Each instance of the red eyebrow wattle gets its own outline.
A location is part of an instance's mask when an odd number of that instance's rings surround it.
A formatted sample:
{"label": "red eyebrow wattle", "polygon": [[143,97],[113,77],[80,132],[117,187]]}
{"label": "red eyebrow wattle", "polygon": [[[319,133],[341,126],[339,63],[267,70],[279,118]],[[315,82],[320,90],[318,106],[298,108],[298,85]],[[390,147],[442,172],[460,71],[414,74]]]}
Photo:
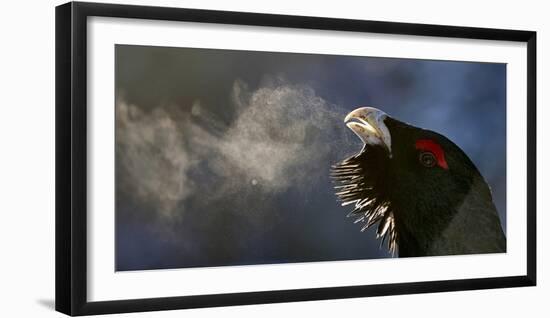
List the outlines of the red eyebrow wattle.
{"label": "red eyebrow wattle", "polygon": [[417,139],[415,146],[417,150],[428,151],[429,151],[435,155],[438,165],[442,168],[447,170],[448,166],[446,161],[444,152],[440,145],[432,140],[428,139],[419,139],[418,141]]}

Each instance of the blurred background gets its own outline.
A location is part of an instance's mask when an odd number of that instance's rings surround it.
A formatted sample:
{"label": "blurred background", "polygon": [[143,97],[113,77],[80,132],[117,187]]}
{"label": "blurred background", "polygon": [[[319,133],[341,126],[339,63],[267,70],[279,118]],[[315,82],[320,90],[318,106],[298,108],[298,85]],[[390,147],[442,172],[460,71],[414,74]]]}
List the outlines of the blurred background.
{"label": "blurred background", "polygon": [[505,230],[506,227],[506,65],[499,64],[300,54],[116,45],[116,270],[128,270],[382,258],[392,257],[376,238],[374,231],[359,232],[360,226],[344,216],[350,211],[337,203],[328,173],[331,165],[359,151],[362,143],[343,124],[344,114],[360,106],[377,107],[397,119],[441,133],[451,139],[470,156],[490,185]]}

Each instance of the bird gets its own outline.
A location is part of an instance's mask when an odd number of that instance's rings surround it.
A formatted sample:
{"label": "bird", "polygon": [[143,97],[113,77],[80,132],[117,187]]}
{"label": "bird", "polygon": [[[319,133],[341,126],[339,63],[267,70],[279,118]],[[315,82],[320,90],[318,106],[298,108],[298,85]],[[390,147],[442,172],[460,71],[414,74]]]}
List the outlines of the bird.
{"label": "bird", "polygon": [[362,223],[361,232],[376,225],[376,235],[382,245],[386,241],[389,252],[395,257],[406,257],[498,253],[506,253],[506,239],[489,185],[464,151],[449,139],[441,134],[400,121],[373,107],[360,107],[347,114],[343,122],[363,141],[363,146],[359,152],[331,166],[330,175],[333,181],[337,199],[342,206],[353,206],[347,217],[355,217],[355,223]]}

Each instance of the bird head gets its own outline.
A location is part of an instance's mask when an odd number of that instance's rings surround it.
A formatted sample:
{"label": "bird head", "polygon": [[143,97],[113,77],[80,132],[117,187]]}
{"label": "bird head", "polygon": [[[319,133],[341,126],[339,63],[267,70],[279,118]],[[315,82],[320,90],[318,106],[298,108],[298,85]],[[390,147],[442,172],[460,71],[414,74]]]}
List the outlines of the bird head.
{"label": "bird head", "polygon": [[345,123],[363,142],[363,147],[358,153],[332,166],[331,176],[335,182],[336,194],[343,206],[352,205],[353,209],[349,215],[356,217],[356,223],[363,223],[362,231],[378,223],[377,235],[382,238],[382,244],[388,237],[388,246],[392,253],[399,249],[399,256],[417,255],[426,254],[431,245],[441,234],[459,211],[475,185],[483,184],[476,187],[476,194],[493,204],[490,191],[474,164],[462,150],[445,136],[429,130],[419,128],[395,119],[378,109],[370,107],[362,107],[351,112],[345,118]]}

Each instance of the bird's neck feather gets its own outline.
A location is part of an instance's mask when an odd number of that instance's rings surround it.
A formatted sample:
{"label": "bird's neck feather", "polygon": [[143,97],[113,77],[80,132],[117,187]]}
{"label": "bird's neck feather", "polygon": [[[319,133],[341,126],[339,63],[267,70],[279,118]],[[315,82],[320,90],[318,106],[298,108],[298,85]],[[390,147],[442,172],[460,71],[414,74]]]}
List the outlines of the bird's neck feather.
{"label": "bird's neck feather", "polygon": [[416,200],[415,206],[402,206],[398,203],[394,204],[399,255],[401,257],[436,255],[467,254],[473,251],[480,252],[501,252],[505,247],[505,240],[496,209],[492,201],[490,190],[482,178],[472,178],[469,190],[454,197],[452,202],[447,199],[435,200]]}

